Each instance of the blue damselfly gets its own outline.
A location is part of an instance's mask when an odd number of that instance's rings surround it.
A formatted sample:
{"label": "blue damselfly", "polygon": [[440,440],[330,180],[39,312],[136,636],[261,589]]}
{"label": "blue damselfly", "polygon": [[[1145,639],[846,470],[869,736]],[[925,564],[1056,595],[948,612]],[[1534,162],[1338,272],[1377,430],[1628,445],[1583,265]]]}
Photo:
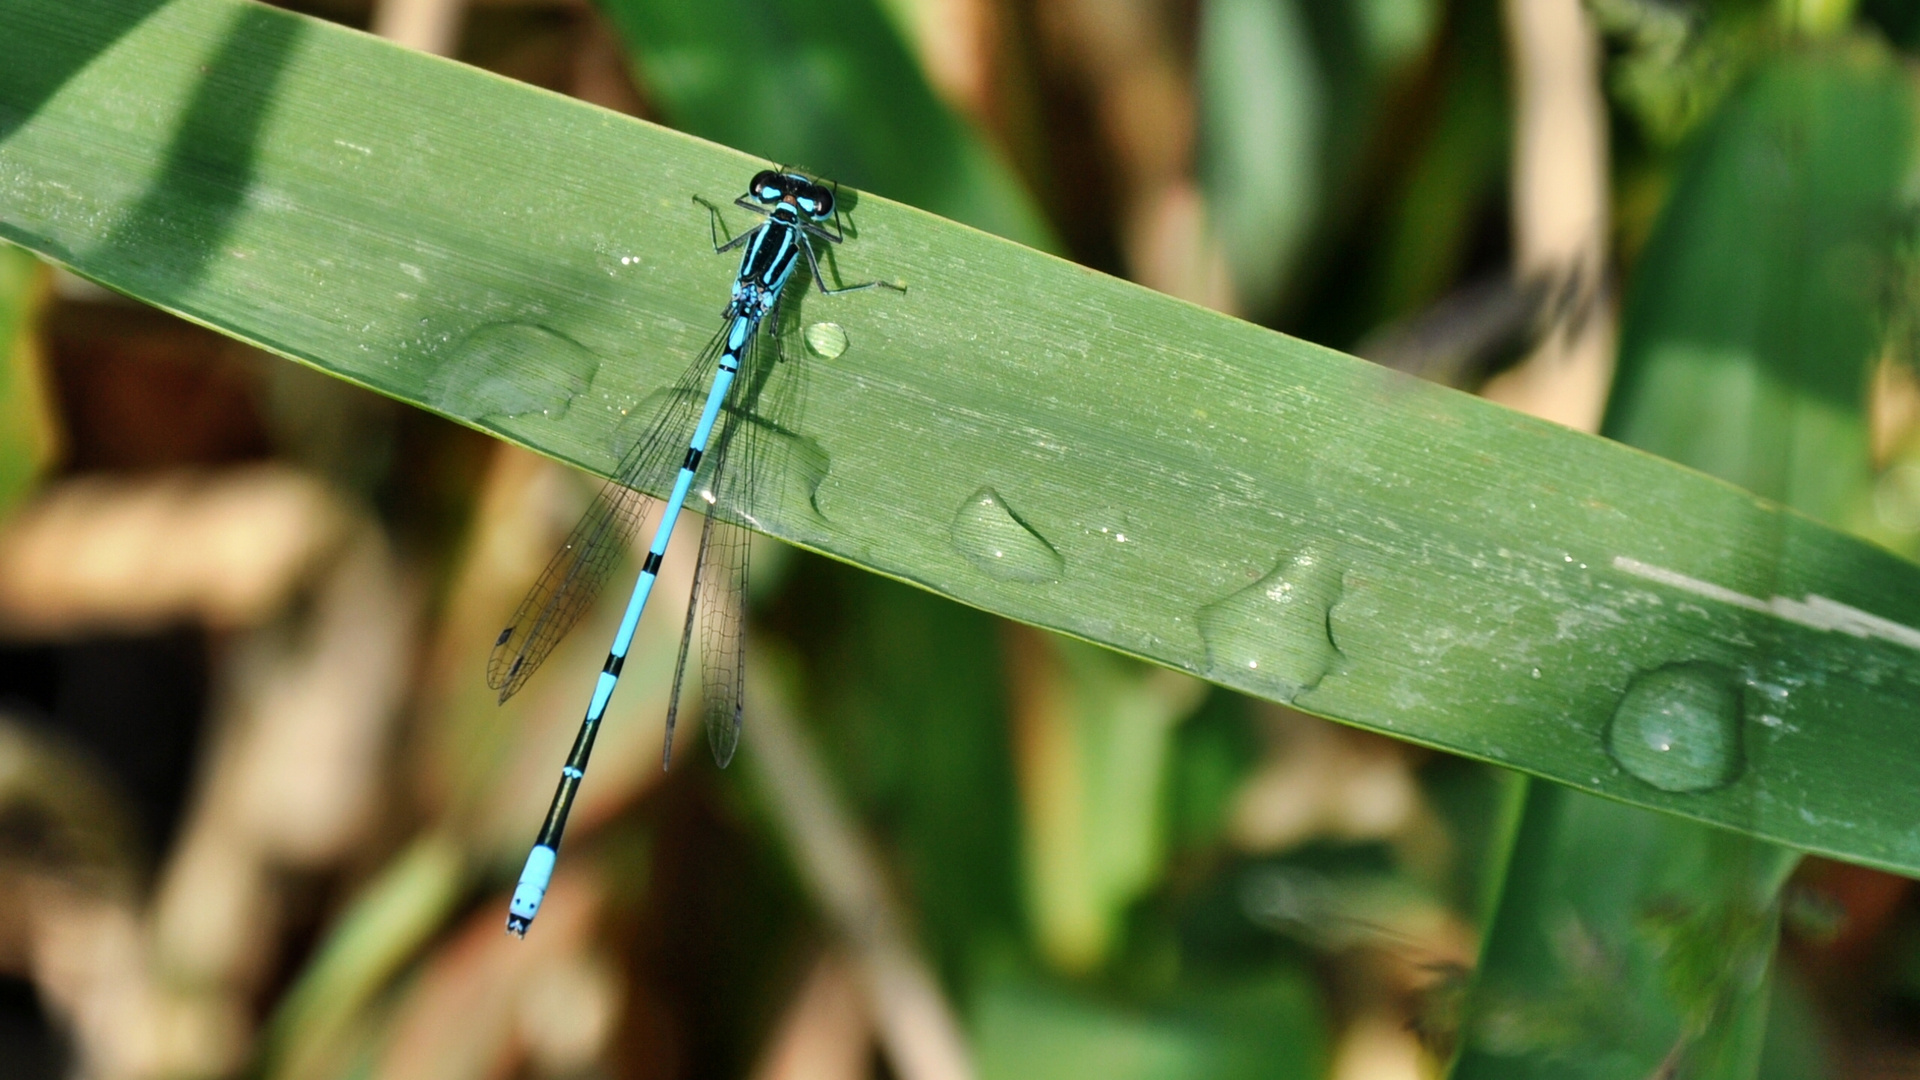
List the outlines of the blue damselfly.
{"label": "blue damselfly", "polygon": [[734,204],[767,217],[757,227],[722,242],[723,223],[718,207],[696,196],[694,201],[707,208],[714,253],[744,248],[720,330],[685,373],[651,428],[625,453],[617,469],[497,638],[488,667],[488,681],[503,702],[517,691],[587,610],[656,500],[640,490],[661,485],[675,458],[680,460],[635,586],[565,765],[550,807],[512,896],[507,927],[524,937],[548,887],[570,808],[582,781],[600,721],[615,687],[679,515],[698,475],[708,478],[702,496],[708,505],[666,721],[663,767],[669,764],[679,698],[696,623],[701,627],[704,724],[715,759],[724,768],[738,743],[744,678],[744,604],[748,566],[747,536],[715,513],[722,503],[746,503],[735,488],[751,487],[751,466],[735,479],[724,469],[734,443],[753,427],[739,423],[773,359],[759,344],[763,326],[770,325],[797,264],[804,257],[820,293],[835,295],[879,286],[904,292],[904,287],[879,281],[831,288],[821,273],[812,240],[843,241],[834,191],[797,172],[771,169],[758,173]]}

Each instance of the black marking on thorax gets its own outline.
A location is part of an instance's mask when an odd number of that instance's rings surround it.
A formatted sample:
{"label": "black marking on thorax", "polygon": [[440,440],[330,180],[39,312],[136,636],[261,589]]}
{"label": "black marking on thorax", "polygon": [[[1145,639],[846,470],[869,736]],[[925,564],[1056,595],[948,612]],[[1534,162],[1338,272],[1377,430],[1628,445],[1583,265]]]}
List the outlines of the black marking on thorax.
{"label": "black marking on thorax", "polygon": [[788,274],[797,255],[794,244],[801,242],[798,228],[776,218],[769,221],[752,244],[743,262],[741,278],[763,288],[771,289]]}

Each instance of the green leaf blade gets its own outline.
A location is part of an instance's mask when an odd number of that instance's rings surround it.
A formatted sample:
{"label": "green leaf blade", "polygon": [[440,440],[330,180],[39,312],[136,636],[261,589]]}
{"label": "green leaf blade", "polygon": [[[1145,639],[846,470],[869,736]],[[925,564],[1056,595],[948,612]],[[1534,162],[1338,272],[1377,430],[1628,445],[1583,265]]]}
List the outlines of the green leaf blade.
{"label": "green leaf blade", "polygon": [[[804,431],[830,459],[811,506],[756,507],[766,532],[969,603],[1344,720],[1674,813],[1746,828],[1747,807],[1723,791],[1684,795],[1653,790],[1612,767],[1601,737],[1614,704],[1638,671],[1770,635],[1810,678],[1845,688],[1806,697],[1796,758],[1768,781],[1785,800],[1755,826],[1776,840],[1894,869],[1920,870],[1920,789],[1893,778],[1920,755],[1920,654],[1897,628],[1920,626],[1920,569],[1699,474],[1173,300],[873,196],[853,211],[859,235],[835,253],[846,279],[902,279],[907,295],[799,296],[796,320],[840,323],[851,344],[835,361],[812,362]],[[608,470],[620,420],[673,378],[712,331],[733,270],[710,253],[696,194],[724,203],[761,161],[341,29],[231,0],[175,0],[145,18],[118,0],[95,59],[43,101],[23,92],[0,103],[6,116],[28,115],[0,145],[0,235],[185,317],[595,471]],[[1213,662],[1200,615],[1306,556],[1333,573],[1311,592],[1328,611],[1273,600],[1254,651],[1322,637],[1337,651],[1312,684]],[[202,87],[201,66],[256,20],[298,20],[282,62],[238,64],[207,95],[269,95],[246,153],[193,161],[169,150]],[[477,334],[507,324],[571,346],[525,359],[534,383],[585,386],[561,406],[512,416],[445,395]],[[984,486],[1061,558],[1054,581],[999,580],[955,545],[953,522]],[[58,78],[63,55],[25,44],[65,7],[54,0],[16,0],[0,12],[18,66],[47,68],[0,86],[33,86]],[[238,190],[197,272],[184,276],[167,223],[192,220],[224,188]],[[1881,620],[1867,636],[1774,608],[1771,597],[1824,597]]]}

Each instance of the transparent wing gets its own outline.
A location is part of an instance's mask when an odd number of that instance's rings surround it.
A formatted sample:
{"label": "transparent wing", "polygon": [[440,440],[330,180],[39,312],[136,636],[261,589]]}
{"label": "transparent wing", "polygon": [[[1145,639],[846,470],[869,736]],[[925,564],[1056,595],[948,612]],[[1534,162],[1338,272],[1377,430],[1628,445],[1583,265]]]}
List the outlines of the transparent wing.
{"label": "transparent wing", "polygon": [[[662,765],[670,765],[672,744],[686,672],[697,630],[700,644],[701,713],[714,759],[724,769],[736,750],[742,722],[746,626],[745,611],[749,577],[750,533],[732,522],[751,520],[757,486],[782,466],[780,436],[794,420],[804,389],[795,364],[785,362],[778,345],[784,335],[777,333],[749,344],[748,360],[707,459],[706,483],[697,487],[706,513],[668,711]],[[776,313],[767,320],[778,326]]]}
{"label": "transparent wing", "polygon": [[670,390],[642,435],[623,452],[619,466],[526,595],[507,626],[498,634],[487,667],[488,686],[498,691],[501,703],[517,692],[591,607],[613,569],[628,548],[635,532],[658,500],[635,489],[644,487],[663,488],[682,460],[723,335],[716,335]]}
{"label": "transparent wing", "polygon": [[[739,689],[744,677],[743,609],[746,578],[746,534],[719,518],[720,499],[737,483],[727,465],[737,442],[755,442],[756,424],[744,417],[741,402],[753,399],[762,366],[757,342],[749,342],[746,378],[737,383],[703,465],[706,481],[696,487],[705,512],[687,611],[676,662],[664,732],[663,768],[669,768],[677,717],[696,628],[700,629],[702,710],[717,763],[723,768],[731,760],[739,729]],[[714,715],[723,695],[730,700],[731,720],[724,742],[716,732]],[[714,647],[729,640],[711,631],[730,617],[733,630],[728,660],[715,656]],[[716,606],[731,614],[715,615]],[[724,663],[737,670],[724,672]]]}
{"label": "transparent wing", "polygon": [[670,767],[672,746],[686,669],[697,627],[700,636],[701,708],[709,743],[718,766],[725,768],[736,749],[741,723],[741,703],[744,685],[744,616],[750,536],[743,530],[709,514],[703,523],[695,580],[682,635],[665,728],[663,768]]}
{"label": "transparent wing", "polygon": [[701,578],[698,602],[701,642],[702,678],[702,709],[709,745],[718,766],[725,768],[736,750],[741,727],[745,652],[745,611],[751,535],[744,529],[710,517],[703,532]]}
{"label": "transparent wing", "polygon": [[497,690],[502,703],[518,691],[594,602],[612,568],[641,521],[650,513],[655,500],[609,480],[520,604],[509,624],[499,633],[487,666],[488,687]]}

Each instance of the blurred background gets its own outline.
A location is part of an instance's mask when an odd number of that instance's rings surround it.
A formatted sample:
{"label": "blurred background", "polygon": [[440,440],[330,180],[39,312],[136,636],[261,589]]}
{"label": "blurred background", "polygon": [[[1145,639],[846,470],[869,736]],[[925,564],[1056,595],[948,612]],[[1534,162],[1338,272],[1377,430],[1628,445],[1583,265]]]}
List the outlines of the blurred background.
{"label": "blurred background", "polygon": [[[491,639],[595,490],[590,478],[121,298],[6,249],[0,263],[0,903],[0,1076],[24,1078],[644,1078],[1283,1077],[1397,1080],[1444,1075],[1461,1044],[1536,1050],[1533,1070],[1464,1064],[1456,1075],[1736,1075],[1667,1062],[1589,1073],[1584,1048],[1625,1041],[1602,954],[1563,1012],[1488,1011],[1470,989],[1533,803],[1514,774],[1348,729],[1005,621],[769,541],[755,553],[752,702],[741,754],[724,773],[688,742],[662,775],[656,745],[690,567],[678,551],[630,661],[545,910],[524,944],[502,933],[505,902],[625,595],[617,586],[525,692],[499,707],[482,676]],[[1920,212],[1914,117],[1920,2],[1899,0],[310,0],[284,5],[909,202],[1166,292],[1709,470],[1912,557],[1920,548]],[[1782,942],[1753,1077],[1920,1077],[1920,896],[1900,877],[1809,859],[1769,903]]]}

